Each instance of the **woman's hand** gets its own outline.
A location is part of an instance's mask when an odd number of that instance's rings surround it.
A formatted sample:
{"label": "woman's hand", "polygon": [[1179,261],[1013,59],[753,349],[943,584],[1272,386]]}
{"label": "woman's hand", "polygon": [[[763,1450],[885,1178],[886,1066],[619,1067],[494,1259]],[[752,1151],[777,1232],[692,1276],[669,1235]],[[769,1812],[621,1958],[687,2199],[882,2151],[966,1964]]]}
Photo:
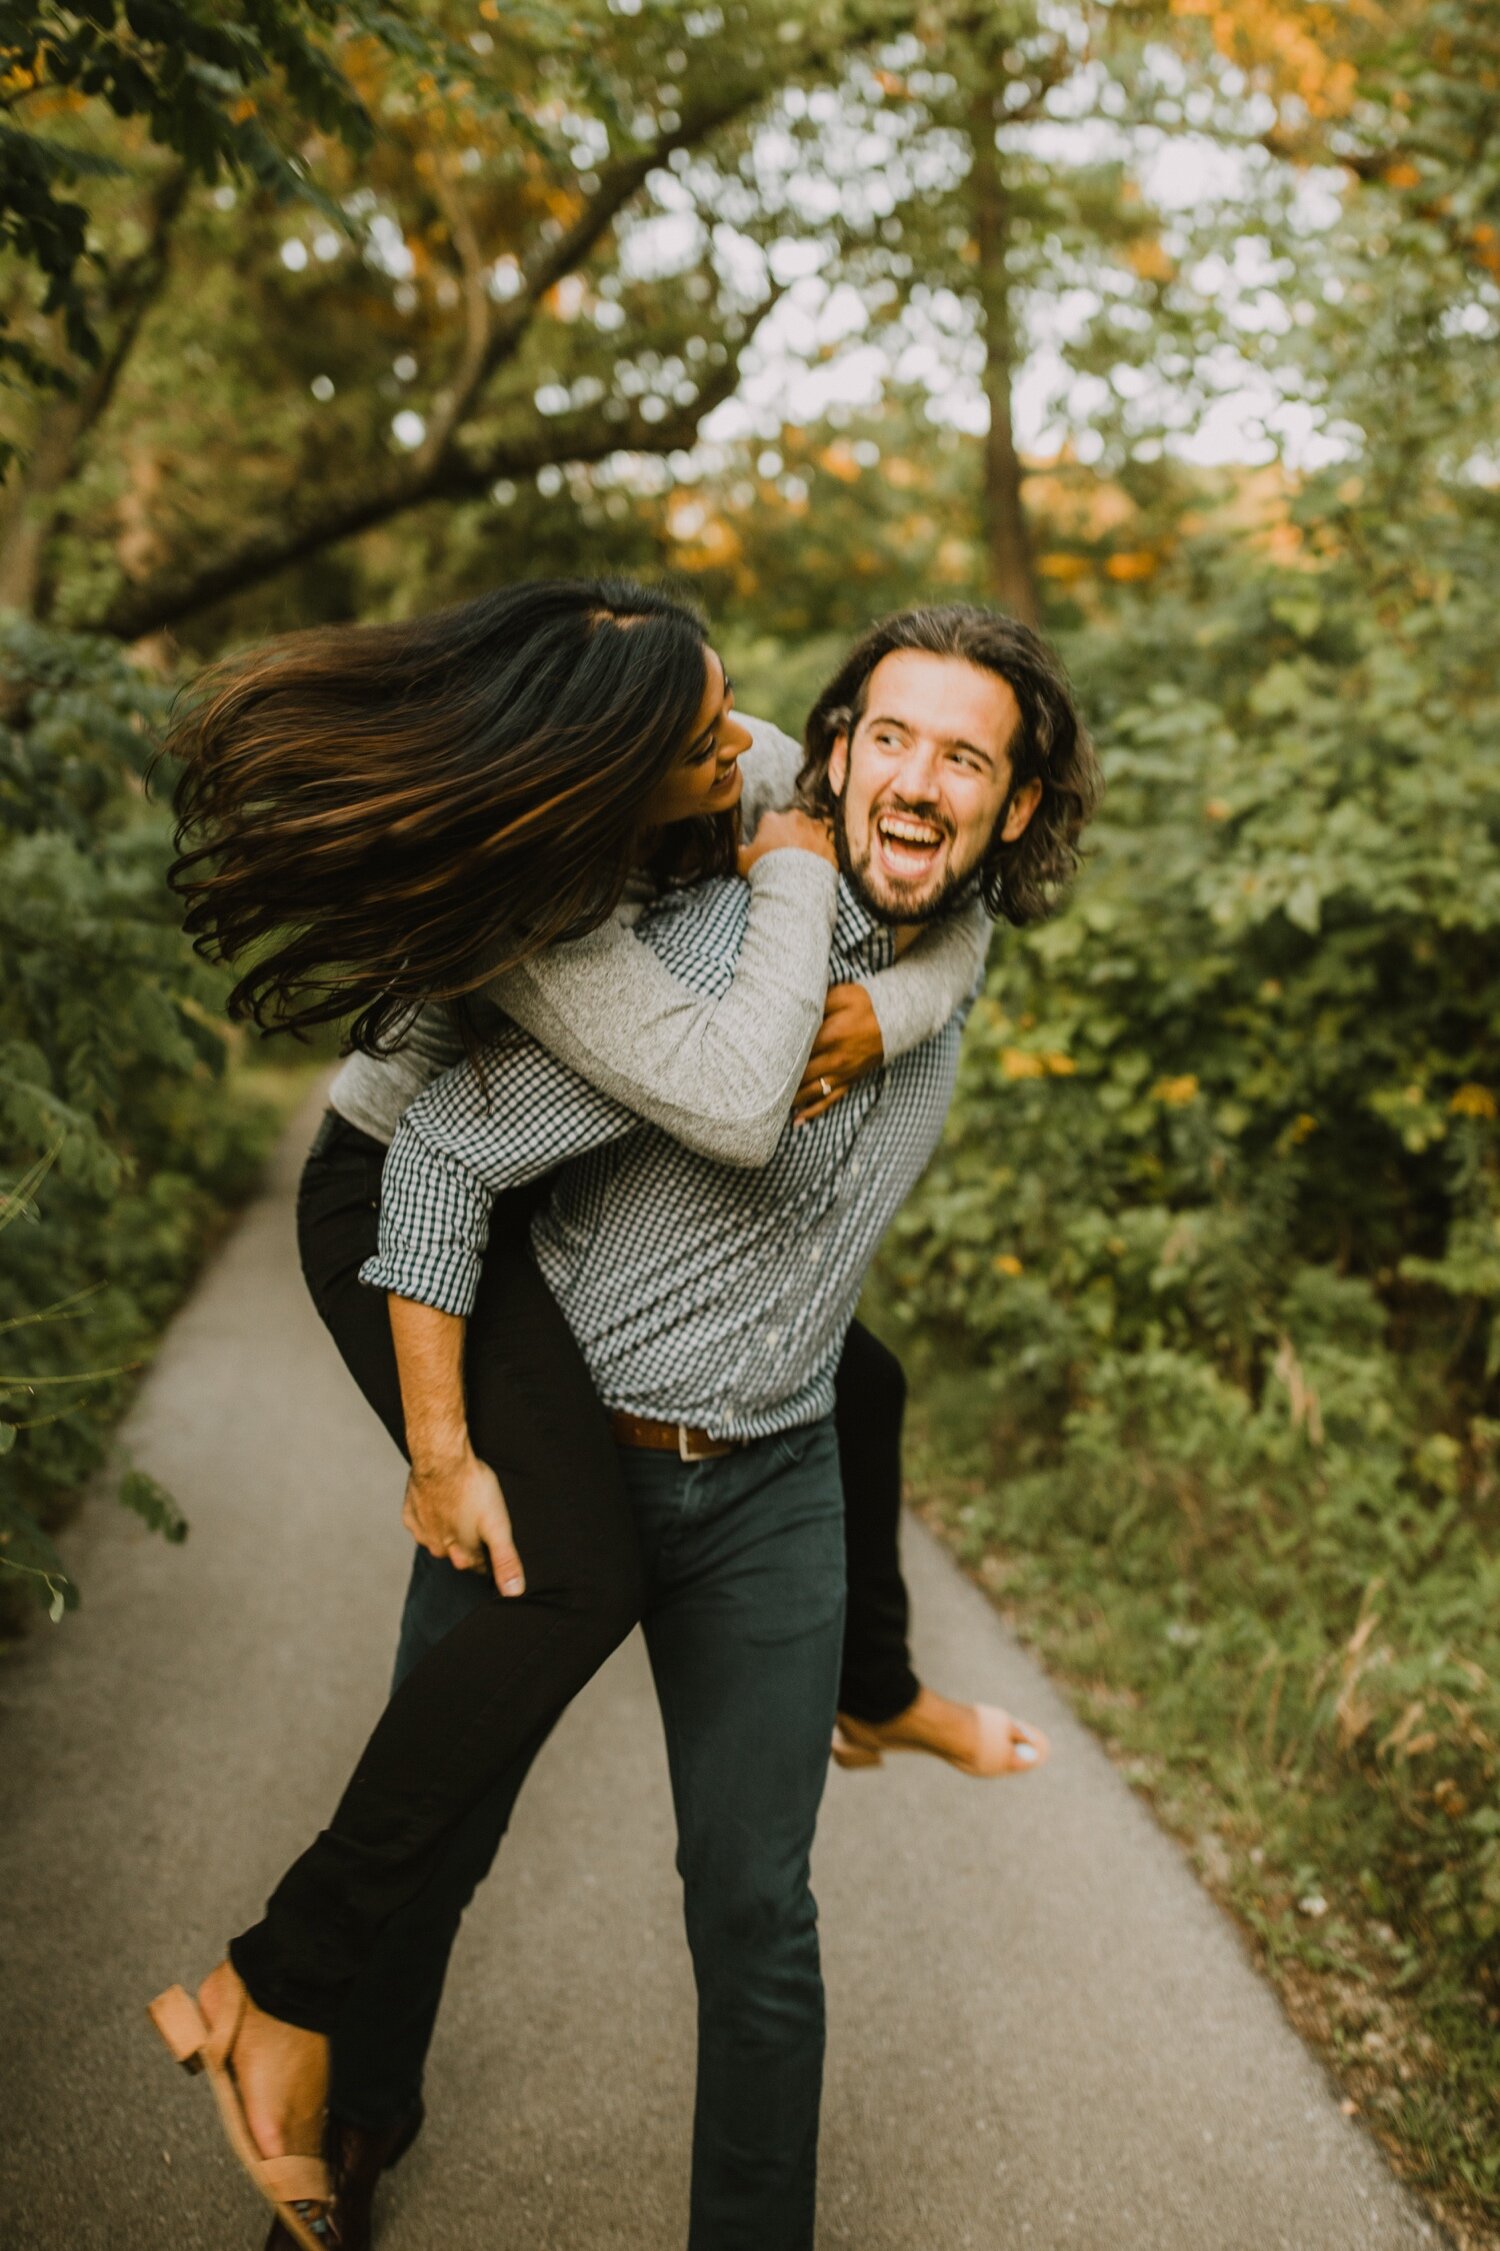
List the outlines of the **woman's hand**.
{"label": "woman's hand", "polygon": [[797,809],[769,810],[762,816],[752,840],[738,849],[739,874],[746,877],[757,861],[776,850],[793,849],[811,852],[837,867],[838,861],[830,830],[825,822]]}
{"label": "woman's hand", "polygon": [[883,1040],[873,1004],[863,984],[837,984],[829,990],[824,1016],[792,1107],[794,1122],[802,1124],[818,1116],[844,1096],[859,1079],[880,1067],[884,1060]]}
{"label": "woman's hand", "polygon": [[405,1526],[427,1552],[459,1569],[484,1571],[487,1564],[502,1595],[513,1596],[524,1593],[525,1579],[501,1488],[493,1470],[469,1450],[443,1463],[414,1461],[408,1477],[402,1515]]}

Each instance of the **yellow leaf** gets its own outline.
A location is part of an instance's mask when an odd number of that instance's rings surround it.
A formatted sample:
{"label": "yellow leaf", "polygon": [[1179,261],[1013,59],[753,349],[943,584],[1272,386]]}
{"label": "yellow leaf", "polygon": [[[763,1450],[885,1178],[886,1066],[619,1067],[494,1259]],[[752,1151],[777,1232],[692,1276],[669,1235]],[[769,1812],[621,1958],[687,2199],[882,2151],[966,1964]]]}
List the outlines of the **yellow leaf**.
{"label": "yellow leaf", "polygon": [[1106,574],[1111,580],[1124,583],[1140,581],[1152,577],[1158,566],[1158,558],[1149,549],[1116,553],[1109,557],[1104,566]]}
{"label": "yellow leaf", "polygon": [[1151,1090],[1152,1098],[1168,1106],[1187,1106],[1197,1099],[1199,1092],[1199,1082],[1195,1075],[1184,1075],[1158,1081]]}

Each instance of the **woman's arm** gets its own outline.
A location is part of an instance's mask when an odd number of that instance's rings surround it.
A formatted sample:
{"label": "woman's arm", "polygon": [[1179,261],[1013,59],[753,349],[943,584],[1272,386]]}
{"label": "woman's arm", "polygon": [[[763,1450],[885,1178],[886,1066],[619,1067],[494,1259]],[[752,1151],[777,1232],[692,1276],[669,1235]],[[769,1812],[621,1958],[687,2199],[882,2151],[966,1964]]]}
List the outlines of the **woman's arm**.
{"label": "woman's arm", "polygon": [[[750,869],[751,912],[730,988],[719,998],[704,997],[678,981],[618,917],[576,942],[556,946],[499,976],[483,990],[494,1001],[571,1069],[689,1147],[717,1161],[752,1167],[767,1163],[784,1126],[825,1006],[828,954],[837,902],[837,871],[831,860],[807,850],[774,849]],[[790,805],[800,753],[789,737],[752,718],[752,749],[744,754],[745,806],[758,818],[773,798]]]}
{"label": "woman's arm", "polygon": [[891,1060],[935,1036],[974,991],[983,974],[993,924],[980,901],[976,901],[959,913],[926,929],[892,967],[859,981],[869,996],[881,1037],[884,1059]]}
{"label": "woman's arm", "polygon": [[[752,912],[731,988],[716,1001],[691,994],[619,920],[571,945],[559,946],[493,981],[486,993],[572,1068],[698,1153],[748,1167],[768,1162],[805,1076],[828,1009],[827,952],[838,895],[831,870],[805,854],[776,849],[751,867]],[[871,1015],[859,1052],[863,1071],[920,1044],[943,1027],[982,972],[989,922],[978,906],[920,938],[896,966],[865,981]],[[752,837],[764,813],[792,804],[802,752],[792,739],[762,720],[746,719],[754,741],[743,759],[745,828]]]}
{"label": "woman's arm", "polygon": [[830,989],[824,1019],[814,1043],[794,1103],[794,1120],[805,1124],[838,1101],[866,1074],[933,1037],[981,986],[991,924],[978,902],[959,917],[922,934],[891,969]]}

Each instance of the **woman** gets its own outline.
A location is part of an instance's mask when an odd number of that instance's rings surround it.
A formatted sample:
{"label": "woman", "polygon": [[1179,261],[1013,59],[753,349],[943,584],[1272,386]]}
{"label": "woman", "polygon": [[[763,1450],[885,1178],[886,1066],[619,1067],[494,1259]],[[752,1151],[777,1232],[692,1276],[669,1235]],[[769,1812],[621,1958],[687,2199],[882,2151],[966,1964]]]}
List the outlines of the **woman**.
{"label": "woman", "polygon": [[[386,1044],[417,1002],[487,994],[591,1081],[721,1161],[765,1162],[800,1085],[810,1106],[836,1099],[847,1080],[939,1028],[971,982],[980,948],[974,927],[950,929],[860,992],[847,988],[809,1080],[802,1076],[822,1015],[837,872],[826,836],[795,814],[763,818],[746,857],[752,916],[733,989],[715,1005],[687,994],[631,936],[624,893],[633,872],[658,886],[733,867],[740,758],[752,748],[719,663],[690,612],[645,590],[594,583],[518,589],[415,624],[303,637],[214,681],[177,732],[189,849],[176,870],[199,941],[237,961],[258,947],[233,1003],[260,1022],[315,1022],[351,1012],[367,1046]],[[405,1517],[421,1543],[408,1613],[429,1646],[391,1701],[330,1829],[293,1869],[194,2005],[176,1992],[153,2013],[181,2059],[210,2063],[232,2138],[296,2241],[327,2239],[327,2184],[315,2162],[328,2046],[401,1912],[438,1870],[460,1823],[483,1821],[484,1799],[635,1622],[637,1566],[611,1441],[575,1347],[531,1260],[519,1209],[496,1232],[466,1350],[469,1430],[434,1450],[415,1432]],[[380,1150],[415,1087],[444,1060],[440,1027],[424,1016],[416,1039],[383,1064],[357,1057],[336,1082],[334,1112],[311,1158],[300,1217],[307,1278],[348,1363],[399,1444],[408,1440],[385,1304],[356,1280],[374,1241]],[[923,1739],[917,1685],[904,1664],[904,1595],[896,1562],[900,1367],[860,1332],[840,1383],[846,1478],[873,1506],[851,1509],[853,1677],[893,1668],[900,1682],[885,1713],[849,1697],[858,1752]],[[931,1740],[970,1772],[1018,1765],[1013,1734],[959,1706]],[[790,796],[796,752],[765,732],[753,802]],[[457,1577],[489,1550],[502,1592]],[[417,2078],[431,2014],[411,2045]]]}

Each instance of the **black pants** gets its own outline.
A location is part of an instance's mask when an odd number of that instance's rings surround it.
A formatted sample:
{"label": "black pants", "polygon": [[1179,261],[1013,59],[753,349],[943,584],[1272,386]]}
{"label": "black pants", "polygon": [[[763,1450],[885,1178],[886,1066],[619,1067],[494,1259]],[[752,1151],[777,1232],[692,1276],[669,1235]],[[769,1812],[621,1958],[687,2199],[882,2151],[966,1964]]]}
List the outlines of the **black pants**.
{"label": "black pants", "polygon": [[[467,1338],[466,1395],[473,1448],[498,1474],[527,1576],[524,1597],[507,1599],[442,1563],[433,1568],[465,1583],[457,1621],[405,1669],[329,1825],[280,1881],[262,1921],[231,1943],[231,1957],[257,2005],[287,2021],[332,2034],[381,1947],[381,1934],[433,1884],[466,1817],[478,1837],[488,1795],[510,1778],[509,1799],[557,1716],[635,1624],[641,1605],[641,1564],[615,1446],[575,1340],[531,1256],[527,1228],[536,1199],[528,1191],[500,1203]],[[841,1708],[871,1721],[895,1716],[918,1692],[906,1653],[907,1602],[897,1554],[904,1377],[894,1356],[856,1325],[839,1371],[837,1421],[846,1506],[850,1599]],[[318,1136],[303,1176],[297,1216],[304,1271],[316,1303],[358,1385],[404,1452],[398,1372],[384,1298],[357,1280],[376,1243],[383,1147],[332,1115]]]}

